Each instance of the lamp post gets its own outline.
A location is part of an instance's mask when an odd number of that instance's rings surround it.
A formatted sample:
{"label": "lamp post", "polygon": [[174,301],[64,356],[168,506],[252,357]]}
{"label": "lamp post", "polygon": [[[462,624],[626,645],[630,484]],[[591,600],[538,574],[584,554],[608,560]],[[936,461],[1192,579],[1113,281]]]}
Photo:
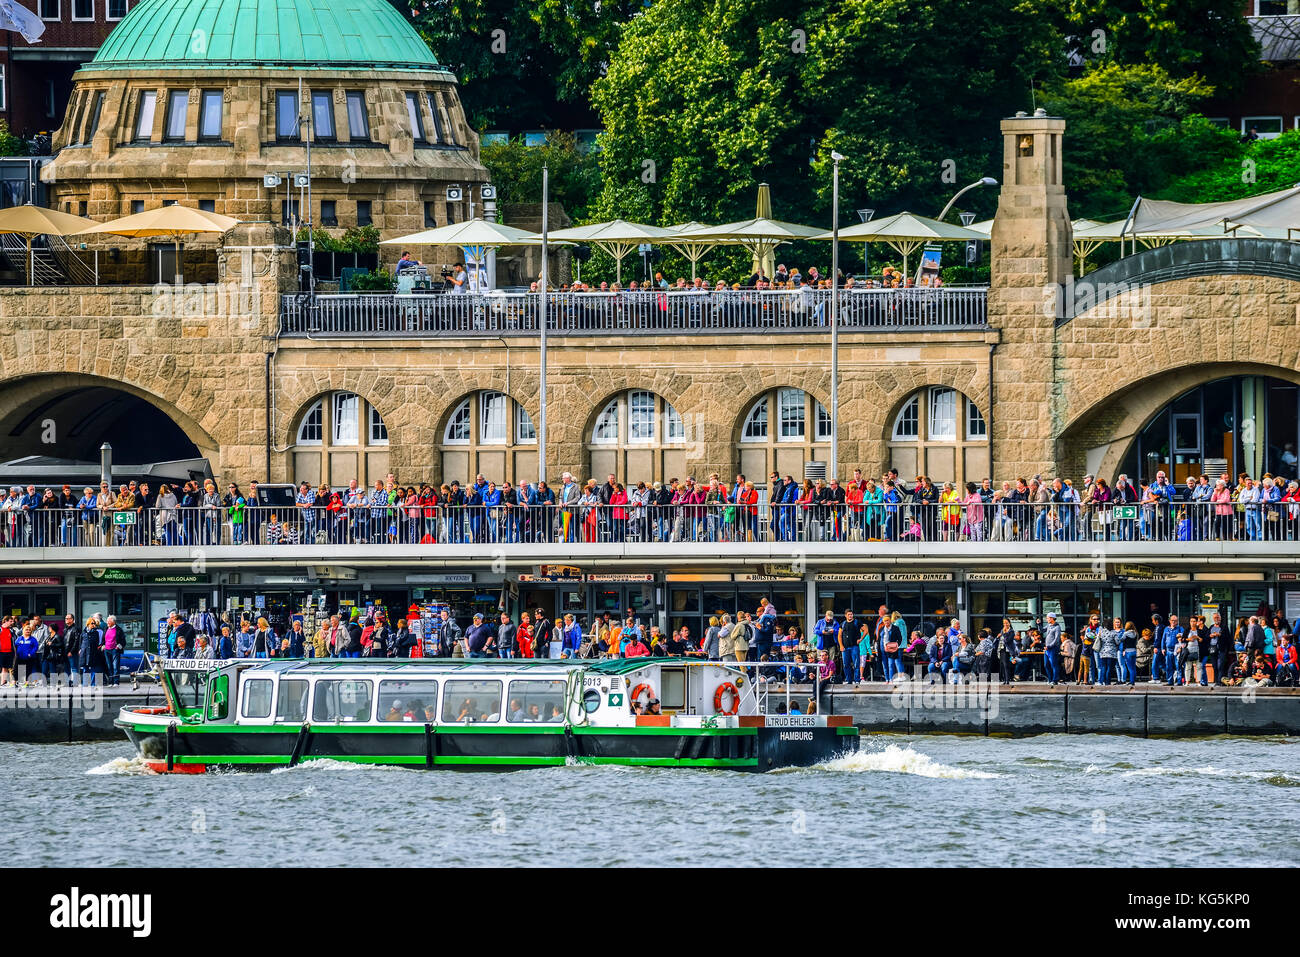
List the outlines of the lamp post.
{"label": "lamp post", "polygon": [[987,186],[998,186],[998,180],[986,176],[966,186],[957,192],[949,201],[937,218],[940,222],[943,220],[958,198],[970,190],[978,187]]}
{"label": "lamp post", "polygon": [[540,353],[539,372],[540,376],[539,389],[540,415],[537,433],[539,462],[539,482],[546,482],[547,428],[547,298],[548,268],[548,218],[549,174],[548,165],[542,167],[542,224],[541,263],[539,289],[539,349]]}
{"label": "lamp post", "polygon": [[[857,209],[857,214],[862,224],[866,224],[873,218],[876,211],[874,208]],[[869,280],[870,275],[869,256],[869,243],[865,241],[863,245],[864,253],[864,276]]]}
{"label": "lamp post", "polygon": [[833,163],[832,256],[831,273],[832,285],[830,321],[831,329],[831,435],[830,478],[838,478],[838,451],[838,313],[839,291],[838,246],[839,217],[838,212],[839,184],[839,165],[845,156],[832,150],[831,156]]}

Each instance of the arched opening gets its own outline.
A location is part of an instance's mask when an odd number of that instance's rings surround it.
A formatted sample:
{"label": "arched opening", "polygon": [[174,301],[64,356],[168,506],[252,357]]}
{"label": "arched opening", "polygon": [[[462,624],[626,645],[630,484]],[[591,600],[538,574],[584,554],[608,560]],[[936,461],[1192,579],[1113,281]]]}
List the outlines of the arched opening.
{"label": "arched opening", "polygon": [[746,410],[741,420],[737,444],[738,470],[753,482],[766,482],[772,472],[792,475],[799,481],[804,477],[806,464],[813,461],[828,462],[830,452],[831,422],[829,411],[812,394],[796,388],[781,388],[772,390],[757,398]]}
{"label": "arched opening", "polygon": [[888,438],[889,464],[906,480],[924,474],[934,482],[952,482],[959,485],[968,481],[980,482],[987,475],[989,464],[989,445],[987,424],[977,405],[962,393],[949,387],[929,386],[915,392],[905,400],[893,420]]}
{"label": "arched opening", "polygon": [[651,391],[638,389],[618,393],[600,406],[587,435],[589,475],[600,482],[613,473],[619,481],[625,483],[664,481],[675,477],[684,478],[686,467],[686,425],[674,406],[661,396]]}
{"label": "arched opening", "polygon": [[533,421],[525,408],[507,394],[492,390],[481,390],[464,397],[452,406],[440,433],[441,481],[472,482],[479,473],[496,482],[534,478],[538,475],[537,434]]}
{"label": "arched opening", "polygon": [[309,404],[295,423],[289,453],[291,478],[295,483],[307,480],[313,487],[323,483],[333,486],[347,485],[354,477],[363,487],[385,477],[390,469],[389,437],[386,424],[376,407],[355,393],[339,391],[321,396]]}
{"label": "arched opening", "polygon": [[211,475],[210,459],[216,456],[216,444],[188,419],[134,389],[91,377],[56,376],[15,380],[0,395],[0,481],[42,483],[88,481],[99,476],[102,443],[111,445],[115,472],[173,480],[185,480]]}
{"label": "arched opening", "polygon": [[1256,479],[1266,472],[1291,477],[1297,474],[1297,453],[1300,448],[1300,385],[1278,378],[1260,375],[1243,375],[1213,380],[1185,391],[1150,417],[1132,440],[1118,470],[1136,480],[1150,481],[1161,470],[1177,485],[1203,474],[1214,480],[1226,472],[1233,479],[1243,471]]}

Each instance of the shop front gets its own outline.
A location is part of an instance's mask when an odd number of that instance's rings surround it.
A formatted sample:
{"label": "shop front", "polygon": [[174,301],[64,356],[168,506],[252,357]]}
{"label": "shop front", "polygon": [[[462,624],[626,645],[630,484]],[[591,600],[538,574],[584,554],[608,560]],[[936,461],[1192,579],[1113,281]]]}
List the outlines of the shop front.
{"label": "shop front", "polygon": [[173,611],[181,611],[190,616],[217,608],[219,592],[213,585],[210,576],[197,574],[149,575],[122,569],[92,569],[88,576],[76,579],[76,604],[79,623],[84,623],[90,615],[98,613],[103,621],[113,615],[127,636],[127,649],[155,652],[160,624]]}
{"label": "shop front", "polygon": [[9,576],[0,578],[0,613],[13,616],[21,620],[35,614],[41,615],[46,624],[62,632],[67,600],[64,579],[60,576]]}
{"label": "shop front", "polygon": [[630,613],[647,625],[659,624],[656,577],[655,573],[634,573],[584,574],[580,570],[567,568],[560,569],[548,568],[546,574],[521,574],[517,576],[518,600],[511,609],[514,614],[526,610],[533,614],[539,607],[554,620],[561,620],[565,614],[571,614],[586,631],[594,620],[606,614],[621,619]]}
{"label": "shop front", "polygon": [[710,617],[721,617],[725,612],[735,618],[737,611],[756,612],[763,597],[776,607],[778,628],[785,634],[792,626],[802,634],[806,627],[807,593],[806,582],[796,577],[742,574],[721,576],[668,574],[665,579],[668,592],[667,627],[673,631],[686,626],[692,639],[698,640],[703,637]]}

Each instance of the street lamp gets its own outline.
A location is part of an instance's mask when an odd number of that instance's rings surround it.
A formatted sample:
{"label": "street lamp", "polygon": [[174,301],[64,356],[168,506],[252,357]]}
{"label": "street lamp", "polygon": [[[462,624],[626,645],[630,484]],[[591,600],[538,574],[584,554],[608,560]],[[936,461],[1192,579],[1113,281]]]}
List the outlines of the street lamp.
{"label": "street lamp", "polygon": [[539,291],[539,388],[540,416],[537,430],[539,482],[547,481],[546,461],[547,449],[547,296],[549,237],[548,209],[549,199],[549,167],[544,164],[542,168],[542,178],[541,261]]}
{"label": "street lamp", "polygon": [[995,186],[999,185],[997,180],[991,177],[986,176],[968,185],[957,192],[949,201],[937,218],[940,222],[943,220],[958,198],[970,190],[978,187],[987,186]]}
{"label": "street lamp", "polygon": [[[874,208],[857,209],[857,214],[862,224],[865,224],[873,218],[876,211]],[[869,279],[870,275],[869,256],[869,242],[863,242],[864,258],[864,278]]]}
{"label": "street lamp", "polygon": [[830,322],[831,326],[831,433],[830,478],[838,478],[838,313],[839,291],[838,246],[839,217],[838,212],[839,180],[839,163],[846,158],[835,150],[830,153],[833,164],[832,257],[831,272],[832,286]]}

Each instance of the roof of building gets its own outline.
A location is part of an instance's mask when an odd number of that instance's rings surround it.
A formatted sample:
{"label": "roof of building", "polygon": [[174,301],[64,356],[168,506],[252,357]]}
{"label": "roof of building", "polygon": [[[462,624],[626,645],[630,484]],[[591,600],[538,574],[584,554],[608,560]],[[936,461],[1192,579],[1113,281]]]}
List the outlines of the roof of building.
{"label": "roof of building", "polygon": [[428,70],[440,68],[435,57],[410,23],[388,0],[140,0],[106,39],[87,69],[155,69],[161,66],[188,68],[226,68],[242,66],[273,66],[306,69],[375,68]]}

